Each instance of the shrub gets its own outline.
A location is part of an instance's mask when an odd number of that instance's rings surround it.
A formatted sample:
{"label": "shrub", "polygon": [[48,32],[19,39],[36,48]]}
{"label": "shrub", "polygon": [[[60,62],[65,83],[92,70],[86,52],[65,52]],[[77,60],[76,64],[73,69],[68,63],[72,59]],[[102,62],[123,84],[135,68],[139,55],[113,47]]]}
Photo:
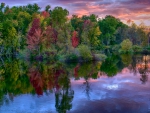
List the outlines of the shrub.
{"label": "shrub", "polygon": [[132,48],[132,42],[128,39],[124,40],[121,44],[121,49],[125,51],[131,50]]}
{"label": "shrub", "polygon": [[142,47],[137,45],[133,45],[132,48],[134,52],[142,52]]}
{"label": "shrub", "polygon": [[85,45],[80,45],[79,47],[78,45],[78,50],[81,58],[84,58],[82,59],[88,61],[92,60],[92,56],[91,51],[89,47]]}
{"label": "shrub", "polygon": [[128,39],[124,40],[121,44],[121,48],[120,52],[127,53],[133,52],[132,51],[132,42]]}
{"label": "shrub", "polygon": [[107,58],[106,55],[102,54],[94,54],[94,60],[105,60]]}

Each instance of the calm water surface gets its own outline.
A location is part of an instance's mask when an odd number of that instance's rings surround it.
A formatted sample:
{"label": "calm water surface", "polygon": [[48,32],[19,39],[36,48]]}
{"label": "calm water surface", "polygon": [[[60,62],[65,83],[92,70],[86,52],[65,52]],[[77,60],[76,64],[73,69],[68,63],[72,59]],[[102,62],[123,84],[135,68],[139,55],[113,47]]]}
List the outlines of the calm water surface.
{"label": "calm water surface", "polygon": [[0,70],[0,113],[150,113],[150,80],[148,79],[150,74],[150,55],[113,55],[102,62],[68,64],[45,62],[46,61],[40,62],[27,62],[19,60],[6,61],[4,65],[1,65]]}

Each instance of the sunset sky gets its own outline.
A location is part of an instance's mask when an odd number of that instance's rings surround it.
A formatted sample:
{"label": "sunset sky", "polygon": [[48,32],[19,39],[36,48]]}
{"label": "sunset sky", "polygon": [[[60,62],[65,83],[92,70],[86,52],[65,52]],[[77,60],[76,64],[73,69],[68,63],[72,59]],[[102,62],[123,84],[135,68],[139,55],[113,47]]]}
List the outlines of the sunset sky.
{"label": "sunset sky", "polygon": [[146,23],[145,24],[150,26],[150,0],[23,0],[0,0],[0,2],[3,2],[10,6],[17,5],[25,5],[35,3],[39,4],[40,7],[43,8],[47,5],[49,5],[53,8],[57,6],[60,6],[69,10],[70,14],[70,15],[75,14],[80,16],[84,15],[95,14],[99,16],[100,17],[105,17],[105,15],[112,15],[116,17],[121,19],[124,22],[126,22],[126,20],[130,19],[137,23],[138,24],[142,22]]}

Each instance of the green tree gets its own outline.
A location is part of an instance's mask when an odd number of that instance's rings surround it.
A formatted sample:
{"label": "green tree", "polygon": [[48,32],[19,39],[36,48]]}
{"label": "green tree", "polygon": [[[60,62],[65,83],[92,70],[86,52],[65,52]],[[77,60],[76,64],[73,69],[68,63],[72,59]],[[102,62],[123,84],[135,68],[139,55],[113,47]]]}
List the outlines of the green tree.
{"label": "green tree", "polygon": [[109,53],[113,52],[113,46],[118,46],[115,44],[120,44],[120,41],[121,43],[124,37],[122,31],[124,31],[123,28],[126,28],[126,25],[122,23],[119,19],[114,17],[110,15],[108,15],[103,19],[101,19],[98,21],[99,27],[102,33],[99,37],[100,43],[101,41],[100,49],[105,49],[105,51],[107,54],[111,54]]}
{"label": "green tree", "polygon": [[61,7],[56,7],[52,10],[51,15],[53,26],[57,26],[55,25],[60,26],[66,23],[64,22],[67,22],[67,17],[69,14],[68,10],[64,9]]}
{"label": "green tree", "polygon": [[131,28],[130,26],[127,32],[127,36],[129,40],[130,39],[134,46],[135,45],[137,44],[138,46],[140,43],[140,38],[138,38],[137,29],[137,25],[134,23],[132,23]]}
{"label": "green tree", "polygon": [[63,25],[62,24],[61,28],[57,27],[56,29],[58,33],[58,36],[57,47],[60,53],[60,54],[69,53],[71,52],[73,48],[71,44],[71,39],[72,35],[71,37],[72,34],[71,34],[73,31],[73,29],[70,23],[67,23]]}
{"label": "green tree", "polygon": [[27,12],[31,15],[35,13],[39,13],[40,8],[41,9],[38,5],[39,4],[33,3],[35,4],[28,4],[28,5],[24,7],[26,12]]}
{"label": "green tree", "polygon": [[91,14],[89,17],[90,21],[93,22],[97,22],[98,16],[94,14]]}
{"label": "green tree", "polygon": [[51,6],[49,5],[48,4],[45,8],[45,11],[50,12],[50,10]]}
{"label": "green tree", "polygon": [[104,18],[106,19],[99,20],[99,23],[98,21],[100,29],[102,33],[100,36],[100,38],[102,42],[103,43],[108,46],[108,45],[112,45],[115,41],[116,40],[115,35],[116,31],[119,26],[120,22],[120,20],[115,18],[115,17],[109,15]]}
{"label": "green tree", "polygon": [[[78,32],[78,37],[82,37],[81,36],[83,29],[83,23],[84,23],[82,19],[76,15],[72,15],[71,21],[70,21],[72,26],[74,29],[74,30]],[[80,43],[81,43],[81,42],[80,41]]]}
{"label": "green tree", "polygon": [[137,34],[139,35],[137,35],[140,40],[140,46],[144,47],[148,46],[148,37],[145,31],[143,30],[147,27],[145,25],[141,23],[138,27],[137,30]]}

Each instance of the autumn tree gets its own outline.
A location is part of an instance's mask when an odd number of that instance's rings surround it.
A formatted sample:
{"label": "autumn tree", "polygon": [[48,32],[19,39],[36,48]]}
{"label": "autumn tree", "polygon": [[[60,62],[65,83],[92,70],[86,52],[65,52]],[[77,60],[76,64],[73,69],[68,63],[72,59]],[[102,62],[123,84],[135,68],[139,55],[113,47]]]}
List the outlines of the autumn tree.
{"label": "autumn tree", "polygon": [[79,43],[79,40],[77,36],[77,32],[75,31],[74,30],[72,37],[71,41],[72,39],[72,45],[75,49],[78,45]]}
{"label": "autumn tree", "polygon": [[97,24],[98,23],[92,22],[89,20],[85,20],[83,26],[83,30],[81,36],[81,43],[84,44],[88,45],[92,50],[94,47],[99,45],[100,41],[98,38],[100,36],[101,32]]}
{"label": "autumn tree", "polygon": [[32,26],[29,31],[28,33],[27,40],[28,48],[32,50],[33,49],[37,49],[37,47],[39,44],[42,37],[41,36],[41,32],[42,32],[40,28],[40,19],[36,18],[38,19],[34,19],[32,25]]}

